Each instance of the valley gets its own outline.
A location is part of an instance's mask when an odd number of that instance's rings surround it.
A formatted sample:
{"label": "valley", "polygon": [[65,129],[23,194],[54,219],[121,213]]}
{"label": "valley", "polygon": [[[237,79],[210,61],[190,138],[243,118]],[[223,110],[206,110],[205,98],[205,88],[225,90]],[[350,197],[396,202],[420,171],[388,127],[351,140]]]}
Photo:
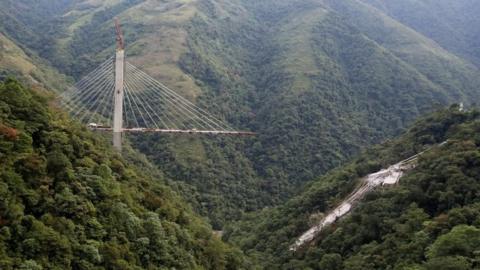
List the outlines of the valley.
{"label": "valley", "polygon": [[[0,268],[17,269],[23,261],[32,261],[46,269],[156,269],[166,268],[189,269],[433,269],[439,265],[453,265],[451,269],[469,269],[480,265],[470,242],[460,253],[438,247],[443,238],[468,236],[476,242],[478,198],[476,178],[477,124],[476,100],[480,97],[478,12],[480,4],[470,0],[449,1],[323,0],[0,0],[0,79],[4,93],[21,92],[0,98],[0,158],[13,157],[0,173],[5,198],[0,200],[0,259]],[[157,81],[196,108],[201,108],[236,131],[252,132],[256,136],[234,137],[196,135],[198,127],[190,127],[185,134],[142,132],[131,132],[124,137],[125,150],[120,157],[108,145],[109,135],[81,128],[55,99],[116,53],[114,19],[120,20],[124,34],[128,76],[135,66],[150,80],[141,87]],[[402,180],[390,189],[368,189],[348,215],[342,202],[360,186],[360,180],[448,139],[448,143],[418,156],[416,167],[401,172]],[[88,233],[77,240],[73,233],[88,227],[71,212],[53,212],[53,208],[70,204],[94,207],[85,214],[109,228],[105,236],[94,238]],[[23,233],[43,226],[61,242],[51,254],[25,250],[42,236]],[[104,190],[87,180],[103,178],[109,186],[123,186],[115,195],[91,199],[90,189]],[[63,152],[62,161],[68,170],[62,175],[55,174],[56,167],[47,167],[50,153]],[[308,236],[308,244],[294,253],[289,250],[299,236],[320,224],[329,223]],[[139,248],[166,244],[158,259],[148,252],[138,253]],[[123,211],[132,217],[131,224],[112,224]],[[148,239],[147,231],[156,226],[151,233],[171,237],[169,241]],[[341,218],[332,222],[328,214],[339,206]],[[114,214],[103,208],[95,212],[98,205],[118,205]],[[22,134],[21,141],[11,140],[11,128]],[[43,112],[44,120],[25,113],[30,110]],[[70,254],[47,265],[53,254]],[[24,99],[44,100],[30,108]],[[223,231],[221,239],[210,236],[210,231]],[[160,127],[134,126],[146,130],[165,130]],[[85,255],[86,250],[98,252],[101,256]],[[23,159],[32,154],[33,166]],[[51,142],[62,143],[57,150]],[[142,97],[149,106],[155,104]],[[16,214],[7,213],[11,206]],[[455,104],[462,104],[463,112]]]}

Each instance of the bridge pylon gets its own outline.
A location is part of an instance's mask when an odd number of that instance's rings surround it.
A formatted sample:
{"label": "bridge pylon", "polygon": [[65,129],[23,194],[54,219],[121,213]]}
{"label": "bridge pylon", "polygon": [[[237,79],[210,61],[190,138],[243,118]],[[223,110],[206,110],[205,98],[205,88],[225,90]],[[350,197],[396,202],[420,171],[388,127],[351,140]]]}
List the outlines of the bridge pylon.
{"label": "bridge pylon", "polygon": [[115,80],[114,101],[113,124],[113,145],[118,151],[122,151],[122,141],[123,119],[123,111],[124,89],[124,83],[125,61],[125,53],[124,46],[123,37],[118,20],[115,20],[115,25],[117,37],[117,45],[115,61]]}

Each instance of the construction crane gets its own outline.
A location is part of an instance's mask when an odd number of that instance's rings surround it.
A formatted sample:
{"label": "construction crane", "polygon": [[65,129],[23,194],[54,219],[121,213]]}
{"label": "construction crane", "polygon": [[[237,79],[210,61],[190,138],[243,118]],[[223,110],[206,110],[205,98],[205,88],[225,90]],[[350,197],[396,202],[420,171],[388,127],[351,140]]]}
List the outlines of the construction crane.
{"label": "construction crane", "polygon": [[122,32],[118,18],[115,18],[115,26],[116,34],[117,50],[124,50],[124,40]]}

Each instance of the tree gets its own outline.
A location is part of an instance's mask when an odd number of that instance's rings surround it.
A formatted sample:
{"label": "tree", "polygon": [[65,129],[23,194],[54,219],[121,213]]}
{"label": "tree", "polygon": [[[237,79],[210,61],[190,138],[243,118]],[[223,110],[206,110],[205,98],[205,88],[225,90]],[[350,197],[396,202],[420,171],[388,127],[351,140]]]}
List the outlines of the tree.
{"label": "tree", "polygon": [[338,270],[343,269],[343,265],[342,258],[340,254],[332,253],[334,254],[327,254],[323,256],[319,264],[318,265],[320,270]]}
{"label": "tree", "polygon": [[473,226],[460,225],[455,227],[448,233],[439,237],[428,249],[427,253],[427,257],[431,259],[440,257],[451,256],[458,256],[473,257],[475,252],[480,246],[480,229]]}
{"label": "tree", "polygon": [[460,256],[449,256],[445,257],[440,257],[434,258],[428,261],[425,265],[426,270],[468,270],[472,269],[472,265],[468,260],[467,258]]}

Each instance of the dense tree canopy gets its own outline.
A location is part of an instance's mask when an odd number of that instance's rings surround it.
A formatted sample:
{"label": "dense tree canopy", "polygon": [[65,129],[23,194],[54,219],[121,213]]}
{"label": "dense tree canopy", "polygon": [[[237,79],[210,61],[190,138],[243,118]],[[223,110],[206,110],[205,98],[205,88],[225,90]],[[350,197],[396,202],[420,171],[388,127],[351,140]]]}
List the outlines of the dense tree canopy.
{"label": "dense tree canopy", "polygon": [[109,142],[101,136],[92,133],[72,121],[57,109],[46,105],[53,100],[45,95],[25,88],[16,81],[10,79],[0,83],[0,269],[208,269],[240,269],[244,263],[242,254],[222,242],[200,218],[196,216],[182,200],[166,186],[161,174],[139,158],[133,151],[129,151],[125,160],[109,146]]}
{"label": "dense tree canopy", "polygon": [[[456,101],[471,105],[480,97],[478,28],[480,1],[388,0],[135,0],[107,1],[71,0],[0,0],[0,81],[12,74],[54,90],[67,86],[60,73],[78,79],[114,53],[113,17],[120,17],[125,34],[128,60],[232,126],[257,132],[254,138],[130,136],[132,144],[156,164],[152,166],[130,148],[123,158],[110,149],[108,141],[75,124],[57,108],[46,106],[53,102],[46,94],[32,91],[9,79],[0,84],[0,269],[221,269],[252,268],[237,250],[220,241],[194,212],[206,216],[216,231],[250,211],[260,210],[228,228],[224,238],[241,246],[252,260],[267,269],[479,269],[478,232],[479,226],[479,125],[477,112],[460,113],[457,106],[422,119],[402,137],[365,151],[358,159],[338,168],[368,146],[398,135],[419,116]],[[288,251],[290,243],[357,186],[359,178],[449,139],[447,144],[424,153],[416,169],[405,176],[399,186],[371,193],[354,213],[326,231],[310,246],[295,255]],[[194,206],[193,212],[171,188]]]}
{"label": "dense tree canopy", "polygon": [[[256,259],[267,269],[467,269],[477,269],[480,265],[479,249],[480,229],[480,136],[480,121],[478,111],[459,112],[457,105],[419,120],[403,137],[372,148],[364,153],[352,163],[334,170],[310,185],[306,191],[290,200],[286,205],[250,215],[227,231],[226,238],[242,247],[248,255]],[[421,151],[425,149],[430,149],[421,155],[417,167],[405,175],[398,186],[378,190],[366,196],[363,202],[348,216],[322,233],[315,242],[296,253],[289,251],[289,245],[313,224],[309,222],[314,216],[327,211],[333,207],[354,188],[360,178]]]}
{"label": "dense tree canopy", "polygon": [[[79,79],[114,54],[115,38],[112,18],[119,17],[125,34],[127,59],[163,83],[236,128],[258,132],[257,136],[249,139],[179,138],[172,136],[143,136],[133,139],[135,147],[143,152],[171,179],[179,183],[179,190],[194,206],[199,213],[208,217],[215,228],[220,230],[224,224],[236,219],[243,213],[282,203],[302,189],[307,182],[344,163],[365,147],[396,136],[419,116],[436,108],[436,104],[469,103],[478,100],[480,84],[479,69],[469,63],[475,57],[478,23],[479,3],[471,0],[443,1],[439,4],[433,0],[416,1],[354,0],[173,0],[165,1],[143,0],[101,1],[75,0],[5,0],[0,2],[0,31],[30,57],[38,56],[63,73]],[[425,29],[423,22],[443,17],[448,14],[448,24]],[[44,76],[24,68],[26,75],[42,82],[59,76]],[[462,40],[461,54],[449,44],[453,40]],[[437,38],[437,32],[446,33],[447,41]],[[417,15],[412,18],[404,16],[413,8]],[[27,65],[17,56],[14,62],[23,67]],[[5,68],[0,54],[0,78]],[[413,19],[431,15],[419,22]],[[458,35],[448,35],[452,28]]]}

